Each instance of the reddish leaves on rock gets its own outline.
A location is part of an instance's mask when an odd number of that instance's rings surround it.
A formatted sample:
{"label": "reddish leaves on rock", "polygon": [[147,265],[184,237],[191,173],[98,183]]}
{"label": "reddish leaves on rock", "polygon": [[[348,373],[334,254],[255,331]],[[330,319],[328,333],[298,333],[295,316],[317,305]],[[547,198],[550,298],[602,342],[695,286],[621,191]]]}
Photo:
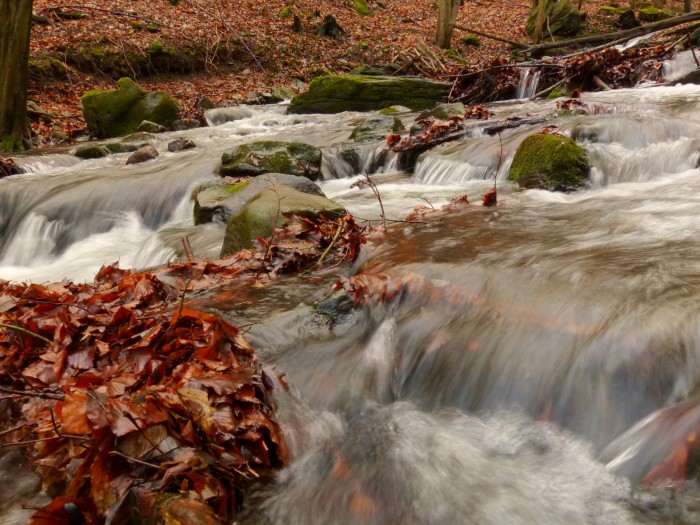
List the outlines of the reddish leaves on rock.
{"label": "reddish leaves on rock", "polygon": [[482,205],[488,207],[497,206],[497,190],[495,186],[486,192],[484,196],[482,201]]}

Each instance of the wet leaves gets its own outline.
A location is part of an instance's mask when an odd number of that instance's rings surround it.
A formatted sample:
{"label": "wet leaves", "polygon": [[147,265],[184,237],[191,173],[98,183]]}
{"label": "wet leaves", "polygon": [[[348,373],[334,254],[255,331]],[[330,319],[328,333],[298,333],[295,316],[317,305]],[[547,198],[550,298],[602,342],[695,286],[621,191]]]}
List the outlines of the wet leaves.
{"label": "wet leaves", "polygon": [[261,365],[238,329],[217,316],[187,306],[186,292],[233,283],[244,287],[286,272],[310,267],[325,253],[324,265],[354,260],[365,237],[350,216],[318,224],[296,217],[289,217],[285,226],[258,247],[215,262],[196,260],[150,273],[137,273],[106,265],[98,273],[93,284],[58,283],[49,285],[0,283],[0,395],[13,406],[17,416],[0,428],[0,446],[26,447],[47,489],[57,489],[64,494],[36,514],[31,523],[74,523],[64,505],[73,505],[88,524],[110,522],[110,516],[129,512],[125,500],[128,494],[133,508],[155,498],[153,519],[144,523],[177,522],[218,523],[217,513],[224,520],[235,507],[241,484],[283,465],[287,458],[285,439],[273,415],[270,393],[275,381],[264,380]]}

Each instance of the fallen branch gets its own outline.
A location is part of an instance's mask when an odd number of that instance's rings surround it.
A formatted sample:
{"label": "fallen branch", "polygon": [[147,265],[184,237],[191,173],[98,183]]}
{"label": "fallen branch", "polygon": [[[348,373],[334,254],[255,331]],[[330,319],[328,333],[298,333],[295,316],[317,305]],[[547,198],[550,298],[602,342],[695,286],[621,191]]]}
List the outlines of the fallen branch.
{"label": "fallen branch", "polygon": [[497,41],[504,42],[521,49],[526,49],[530,47],[529,45],[524,43],[511,40],[501,37],[493,35],[467,27],[456,24],[453,24],[452,27],[459,30],[475,34],[482,37]]}
{"label": "fallen branch", "polygon": [[34,337],[49,344],[52,342],[49,339],[36,333],[21,327],[4,323],[0,323],[0,328],[6,328],[18,331]]}
{"label": "fallen branch", "polygon": [[694,21],[700,20],[700,10],[689,14],[663,20],[627,30],[597,35],[593,35],[555,42],[550,42],[526,47],[518,52],[528,54],[573,46],[594,45],[619,40],[621,43],[635,37],[640,36],[657,31],[666,29]]}

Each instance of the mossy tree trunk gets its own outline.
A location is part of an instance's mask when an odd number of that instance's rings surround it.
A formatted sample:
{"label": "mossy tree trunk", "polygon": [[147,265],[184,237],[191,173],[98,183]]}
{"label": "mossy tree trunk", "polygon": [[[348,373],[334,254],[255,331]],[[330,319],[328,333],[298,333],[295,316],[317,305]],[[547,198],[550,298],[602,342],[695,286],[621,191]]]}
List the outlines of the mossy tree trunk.
{"label": "mossy tree trunk", "polygon": [[533,43],[538,44],[542,42],[543,36],[543,27],[545,22],[546,0],[538,0],[536,4],[537,8],[536,20],[535,25],[535,29],[533,37]]}
{"label": "mossy tree trunk", "polygon": [[689,13],[692,11],[692,0],[684,0],[684,12]]}
{"label": "mossy tree trunk", "polygon": [[456,22],[458,11],[461,4],[461,0],[439,0],[439,8],[438,25],[436,43],[437,46],[443,49],[449,49],[451,46],[451,40],[453,32],[453,26]]}
{"label": "mossy tree trunk", "polygon": [[32,0],[0,0],[0,69],[0,149],[10,150],[15,149],[23,149],[23,138],[27,138],[26,110],[27,94],[29,43],[31,28],[32,6]]}

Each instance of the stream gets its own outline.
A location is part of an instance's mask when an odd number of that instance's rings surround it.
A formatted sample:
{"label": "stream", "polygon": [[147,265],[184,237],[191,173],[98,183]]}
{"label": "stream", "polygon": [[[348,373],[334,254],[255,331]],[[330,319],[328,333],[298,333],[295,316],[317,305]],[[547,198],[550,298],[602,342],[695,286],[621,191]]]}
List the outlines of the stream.
{"label": "stream", "polygon": [[[700,212],[700,85],[676,85],[583,94],[591,114],[556,117],[553,122],[588,151],[593,166],[589,189],[568,194],[526,190],[506,180],[518,143],[545,125],[524,126],[489,137],[475,120],[464,139],[444,144],[421,156],[413,174],[396,170],[395,156],[382,154],[381,142],[363,146],[364,167],[374,172],[387,218],[396,221],[384,239],[370,241],[349,273],[378,272],[418,284],[389,302],[324,314],[316,305],[327,301],[339,270],[313,277],[289,276],[238,297],[193,296],[190,300],[238,325],[253,323],[248,335],[262,361],[284,373],[290,389],[275,389],[279,416],[293,459],[272,484],[254,488],[240,524],[599,524],[700,524],[700,488],[693,479],[681,485],[643,483],[645,475],[700,429]],[[323,191],[362,220],[380,221],[380,209],[371,189],[352,186],[362,175],[349,172],[336,155],[364,114],[289,115],[279,106],[214,109],[206,115],[211,127],[157,136],[153,144],[162,154],[154,162],[125,166],[126,154],[84,162],[61,150],[17,159],[31,173],[0,179],[0,279],[42,282],[91,279],[102,265],[118,261],[121,267],[148,268],[183,259],[181,237],[187,236],[197,257],[217,258],[223,237],[223,225],[192,226],[192,190],[215,175],[222,153],[233,145],[261,139],[303,141],[324,150]],[[0,458],[0,479],[8,488],[0,497],[1,523],[24,523],[29,513],[18,504],[44,501],[20,461]],[[552,114],[556,101],[517,100],[489,105],[495,119]],[[439,207],[463,193],[475,204],[423,224],[399,222],[418,205]],[[177,135],[193,139],[198,148],[169,154],[166,144]],[[499,207],[477,206],[496,178]],[[416,114],[399,115],[409,126]]]}

